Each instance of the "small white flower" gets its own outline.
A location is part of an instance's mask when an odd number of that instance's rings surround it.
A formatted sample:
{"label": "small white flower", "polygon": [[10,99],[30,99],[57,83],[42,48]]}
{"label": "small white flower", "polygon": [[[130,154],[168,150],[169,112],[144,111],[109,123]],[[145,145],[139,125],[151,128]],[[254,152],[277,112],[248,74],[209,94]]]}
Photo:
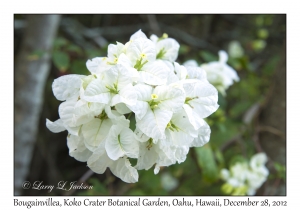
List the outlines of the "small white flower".
{"label": "small white flower", "polygon": [[154,42],[156,46],[156,59],[160,59],[165,60],[172,62],[174,62],[177,58],[180,45],[179,44],[176,40],[172,38],[168,38],[168,37],[165,33],[164,36],[161,38],[157,39],[155,35],[151,37]]}
{"label": "small white flower", "polygon": [[106,141],[105,147],[108,155],[112,160],[116,160],[121,157],[125,156],[125,155],[131,158],[138,158],[138,151],[139,147],[138,145],[138,141],[135,140],[133,131],[131,131],[128,127],[117,125],[113,125],[111,128],[107,138]]}
{"label": "small white flower", "polygon": [[111,160],[106,153],[106,151],[102,148],[98,148],[100,149],[95,150],[93,154],[90,157],[87,162],[88,167],[95,172],[101,174],[103,174],[107,168],[110,168],[111,172],[125,182],[129,183],[133,183],[138,181],[138,175],[137,170],[133,167],[131,165],[127,157],[125,156],[115,161]]}
{"label": "small white flower", "polygon": [[188,60],[182,64],[185,66],[188,67],[198,67],[198,65],[197,61],[193,60]]}
{"label": "small white flower", "polygon": [[50,121],[51,120],[46,119],[46,125],[49,130],[54,133],[62,132],[62,131],[66,130],[65,126],[63,125],[63,121],[60,119],[59,119],[54,122]]}
{"label": "small white flower", "polygon": [[132,85],[133,79],[130,73],[127,68],[122,65],[117,64],[113,67],[107,71],[103,73],[103,79],[97,79],[92,81],[87,87],[84,94],[84,100],[90,102],[94,102],[106,104],[113,106],[119,103],[124,103],[130,105],[135,105],[137,97]]}
{"label": "small white flower", "polygon": [[89,70],[91,74],[96,75],[100,75],[105,71],[109,70],[112,66],[107,63],[107,57],[97,57],[87,61],[86,64],[87,69]]}
{"label": "small white flower", "polygon": [[[142,108],[147,111],[143,111],[144,116],[140,118],[136,117],[136,126],[144,133],[148,136],[152,138],[156,141],[158,139],[165,139],[165,129],[171,118],[173,113],[181,109],[184,102],[185,96],[184,91],[182,87],[177,85],[171,85],[167,86],[164,85],[155,87],[150,95],[149,91],[147,97],[145,97],[147,104],[143,103],[144,107]],[[135,106],[132,110],[135,111]]]}
{"label": "small white flower", "polygon": [[260,174],[265,177],[268,176],[269,172],[265,165],[267,161],[267,157],[265,153],[258,153],[251,158],[250,162],[250,166],[253,171]]}
{"label": "small white flower", "polygon": [[165,135],[165,129],[172,116],[173,113],[171,111],[159,109],[160,108],[156,108],[152,110],[148,104],[148,106],[146,112],[142,119],[136,119],[136,126],[144,133],[148,136],[154,139],[154,141],[157,141],[157,139],[162,139],[166,138]]}
{"label": "small white flower", "polygon": [[139,39],[135,39],[131,42],[126,51],[126,55],[131,61],[136,69],[139,70],[143,67],[142,66],[149,62],[151,62],[155,60],[156,58],[155,46],[153,42],[148,39],[144,38],[137,38]]}
{"label": "small white flower", "polygon": [[121,158],[117,159],[119,160],[113,162],[109,167],[111,171],[114,175],[118,177],[125,182],[130,183],[134,183],[138,181],[138,174],[137,170],[133,167],[131,165],[130,161],[125,157]]}
{"label": "small white flower", "polygon": [[244,55],[244,51],[239,41],[232,41],[229,43],[228,52],[230,56],[230,57],[235,58],[239,58],[243,56]]}
{"label": "small white flower", "polygon": [[161,177],[161,184],[163,188],[167,191],[170,191],[174,189],[178,186],[179,183],[178,180],[169,173],[163,173]]}
{"label": "small white flower", "polygon": [[135,40],[139,38],[143,38],[147,39],[147,36],[143,33],[141,29],[139,30],[132,35],[131,34],[130,41],[131,41]]}
{"label": "small white flower", "polygon": [[149,63],[146,63],[138,72],[140,77],[139,81],[150,85],[164,85],[167,83],[167,79],[169,74],[169,69],[164,62],[157,60]]}
{"label": "small white flower", "polygon": [[86,123],[90,121],[95,117],[93,116],[99,115],[102,111],[105,105],[97,103],[93,103],[89,104],[89,103],[85,101],[80,99],[80,100],[73,99],[64,102],[60,104],[59,109],[59,113],[61,121],[62,120],[64,125],[66,125],[70,127],[74,127],[79,126]]}
{"label": "small white flower", "polygon": [[225,95],[225,90],[229,88],[228,87],[232,85],[234,81],[237,82],[239,81],[239,78],[235,70],[228,65],[226,63],[228,59],[228,54],[224,51],[219,51],[219,61],[216,61],[210,62],[206,64],[202,64],[200,67],[204,69],[206,72],[208,81],[212,84],[224,95]]}
{"label": "small white flower", "polygon": [[192,80],[188,80],[187,79],[185,83],[183,83],[183,87],[185,91],[186,99],[185,97],[185,102],[183,106],[184,110],[185,110],[190,121],[196,130],[198,130],[202,125],[203,124],[202,119],[205,118],[210,115],[218,109],[219,105],[217,104],[218,98],[218,93],[215,87],[208,83],[204,82],[201,80],[194,80],[190,79]]}
{"label": "small white flower", "polygon": [[69,155],[77,160],[82,162],[86,162],[90,157],[92,154],[92,152],[85,146],[84,141],[82,136],[68,135],[67,139],[67,143],[69,150]]}
{"label": "small white flower", "polygon": [[198,63],[194,60],[189,60],[184,63],[184,66],[186,66],[188,71],[188,78],[196,78],[201,80],[205,80],[206,77],[208,81],[208,82],[215,86],[223,95],[226,95],[225,91],[235,82],[239,82],[239,77],[236,71],[226,63],[228,59],[228,54],[224,51],[219,51],[219,61],[215,61],[207,63],[200,65],[201,69],[203,69],[206,73],[207,74],[201,73],[200,73],[202,70],[196,68],[199,68]]}
{"label": "small white flower", "polygon": [[222,169],[220,173],[221,174],[221,178],[229,184],[232,188],[237,189],[242,187],[247,195],[253,195],[255,194],[257,189],[261,187],[262,185],[267,179],[269,173],[267,168],[263,165],[267,162],[267,156],[263,153],[258,153],[251,158],[250,163],[246,162],[238,162],[232,166],[230,168],[230,172],[226,169]]}
{"label": "small white flower", "polygon": [[82,86],[82,82],[83,84],[82,78],[86,76],[70,74],[72,75],[65,75],[58,78],[53,81],[52,87],[53,93],[57,100],[63,101],[68,100],[74,98],[78,98],[78,97],[80,94],[80,89]]}
{"label": "small white flower", "polygon": [[117,42],[117,44],[116,45],[112,44],[109,44],[108,47],[107,64],[113,65],[117,64],[119,56],[123,53],[126,53],[125,48],[125,46],[121,43]]}

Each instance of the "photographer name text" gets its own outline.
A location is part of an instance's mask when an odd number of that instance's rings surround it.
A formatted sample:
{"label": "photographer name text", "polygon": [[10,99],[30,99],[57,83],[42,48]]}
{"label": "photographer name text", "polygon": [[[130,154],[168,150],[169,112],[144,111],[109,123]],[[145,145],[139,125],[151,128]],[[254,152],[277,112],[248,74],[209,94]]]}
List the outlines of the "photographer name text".
{"label": "photographer name text", "polygon": [[25,181],[22,186],[25,190],[31,189],[36,190],[48,190],[48,192],[51,192],[54,188],[60,190],[66,191],[75,190],[89,190],[93,188],[94,187],[83,183],[79,183],[76,181],[70,182],[66,181],[62,181],[58,182],[56,186],[54,185],[47,185],[43,184],[43,181],[36,181],[32,183],[28,181]]}

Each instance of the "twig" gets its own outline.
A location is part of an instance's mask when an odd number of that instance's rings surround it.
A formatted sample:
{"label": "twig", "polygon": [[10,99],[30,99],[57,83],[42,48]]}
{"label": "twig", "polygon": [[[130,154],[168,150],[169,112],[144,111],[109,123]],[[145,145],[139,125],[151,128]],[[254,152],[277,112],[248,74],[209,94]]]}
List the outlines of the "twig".
{"label": "twig", "polygon": [[180,29],[165,25],[166,24],[159,24],[161,28],[162,28],[166,31],[165,32],[169,34],[173,37],[179,39],[177,40],[181,40],[190,45],[201,49],[205,49],[211,51],[215,53],[218,52],[219,49],[213,45],[202,39],[197,38],[189,34],[184,31],[180,30]]}
{"label": "twig", "polygon": [[202,171],[200,167],[200,163],[198,161],[197,156],[195,152],[195,148],[191,148],[191,156],[194,161],[196,164],[198,172],[201,173],[201,171]]}
{"label": "twig", "polygon": [[259,152],[263,152],[263,150],[259,142],[259,135],[257,131],[256,131],[254,135],[253,134],[253,139],[255,146],[256,150]]}
{"label": "twig", "polygon": [[223,151],[233,144],[240,140],[241,136],[241,134],[239,134],[237,135],[228,141],[226,141],[220,148],[221,153]]}
{"label": "twig", "polygon": [[206,15],[205,14],[204,19],[202,30],[202,36],[203,38],[207,38],[210,34],[211,26],[212,21],[214,17],[214,15]]}
{"label": "twig", "polygon": [[[87,181],[94,173],[93,171],[89,169],[84,175],[83,173],[83,176],[79,179],[78,183],[83,183]],[[66,192],[65,195],[68,196],[72,195],[76,190],[77,189],[73,189],[71,190]]]}
{"label": "twig", "polygon": [[86,182],[86,180],[90,178],[94,173],[92,170],[88,170],[79,180],[79,182]]}
{"label": "twig", "polygon": [[[163,28],[164,32],[168,33],[172,37],[176,38],[190,45],[201,49],[205,49],[209,50],[213,52],[218,52],[218,48],[204,40],[193,36],[177,28],[172,27],[161,23],[151,23],[152,24],[157,24],[157,26],[152,26],[148,24],[125,25],[125,26],[101,27],[92,28],[88,29],[84,27],[79,23],[69,18],[64,18],[62,22],[62,29],[69,34],[67,35],[73,36],[74,40],[77,44],[84,45],[83,40],[81,35],[73,34],[76,29],[77,32],[79,27],[81,32],[84,35],[90,36],[91,33],[98,36],[109,37],[121,37],[128,34],[128,35],[140,29],[144,31],[154,30],[154,27]],[[155,20],[150,20],[153,21]]]}
{"label": "twig", "polygon": [[[88,29],[90,34],[91,33],[92,33],[106,37],[110,37],[114,38],[119,37],[119,38],[124,36],[125,35],[129,35],[138,30],[141,29],[145,32],[145,31],[149,31],[151,29],[149,25],[150,24],[138,24],[134,25],[130,25],[114,26],[98,27]],[[85,35],[85,32],[84,33]]]}
{"label": "twig", "polygon": [[277,189],[279,185],[281,180],[278,178],[274,181],[274,183],[272,189],[272,190],[269,195],[272,195],[270,196],[275,195]]}
{"label": "twig", "polygon": [[114,189],[112,185],[113,180],[114,182],[114,177],[112,175],[110,170],[106,170],[105,174],[106,176],[107,182],[109,193],[110,195],[114,195]]}
{"label": "twig", "polygon": [[79,46],[84,49],[95,49],[95,46],[90,43],[91,42],[86,41],[84,37],[83,36],[88,30],[88,29],[78,22],[73,19],[69,18],[63,18],[60,25],[60,29],[65,33],[66,37],[70,38],[71,40]]}
{"label": "twig", "polygon": [[153,33],[157,34],[161,34],[161,31],[155,15],[147,15],[147,17],[150,27],[153,32]]}
{"label": "twig", "polygon": [[248,110],[247,109],[243,117],[243,122],[248,125],[253,122],[254,119],[256,119],[261,108],[261,103],[259,102],[254,103]]}
{"label": "twig", "polygon": [[260,126],[256,129],[258,129],[258,132],[260,132],[264,131],[269,132],[282,138],[283,139],[285,139],[285,137],[284,133],[277,129],[271,126]]}

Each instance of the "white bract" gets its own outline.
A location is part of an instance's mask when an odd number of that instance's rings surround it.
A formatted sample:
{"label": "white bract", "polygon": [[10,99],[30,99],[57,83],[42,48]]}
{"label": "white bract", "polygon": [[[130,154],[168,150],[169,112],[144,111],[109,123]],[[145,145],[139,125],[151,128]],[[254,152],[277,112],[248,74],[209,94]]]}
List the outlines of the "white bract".
{"label": "white bract", "polygon": [[[87,166],[96,173],[103,174],[108,167],[115,176],[126,182],[131,183],[138,181],[138,170],[154,168],[154,174],[158,173],[161,167],[169,166],[176,163],[184,162],[191,147],[201,147],[209,141],[211,131],[209,125],[203,120],[218,109],[218,94],[216,88],[209,83],[205,71],[198,67],[186,67],[176,62],[178,56],[179,46],[178,42],[165,34],[160,38],[154,35],[150,39],[140,30],[131,36],[128,42],[124,44],[118,42],[108,46],[107,57],[97,57],[87,61],[86,65],[91,74],[87,76],[81,75],[66,75],[54,80],[52,87],[54,95],[58,100],[63,101],[59,107],[59,119],[53,122],[46,118],[46,126],[55,133],[67,130],[68,134],[67,141],[70,156],[79,161],[87,162]],[[131,164],[132,159],[136,159],[136,165]],[[253,167],[258,167],[255,161]]]}
{"label": "white bract", "polygon": [[250,163],[244,162],[238,162],[232,166],[228,169],[221,169],[221,178],[227,182],[223,185],[223,189],[227,194],[238,195],[255,195],[257,188],[258,190],[267,179],[269,172],[266,166],[267,158],[266,154],[262,153],[258,153],[251,158]]}
{"label": "white bract", "polygon": [[[214,61],[200,65],[200,68],[204,70],[206,73],[207,80],[219,90],[222,95],[226,95],[226,91],[234,82],[238,82],[239,81],[239,77],[237,73],[233,68],[228,65],[227,64],[228,56],[226,52],[221,50],[220,52],[219,50],[219,61]],[[189,77],[194,78],[199,78],[203,77],[203,76],[199,74],[196,68],[199,68],[198,63],[194,60],[189,60],[184,63],[184,64],[189,70]]]}

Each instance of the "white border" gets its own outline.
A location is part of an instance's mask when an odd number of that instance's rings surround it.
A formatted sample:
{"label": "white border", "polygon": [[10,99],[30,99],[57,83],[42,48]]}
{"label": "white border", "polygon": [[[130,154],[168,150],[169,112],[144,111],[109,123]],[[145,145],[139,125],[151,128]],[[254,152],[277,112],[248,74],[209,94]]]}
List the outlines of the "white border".
{"label": "white border", "polygon": [[[41,2],[39,1],[28,0],[26,1],[14,1],[2,3],[0,8],[1,12],[0,24],[1,28],[1,55],[2,61],[1,78],[1,121],[2,140],[1,163],[1,206],[6,207],[13,207],[13,199],[27,200],[44,199],[47,197],[13,197],[13,95],[13,61],[13,14],[18,13],[47,13],[52,14],[79,13],[83,14],[90,13],[133,13],[137,14],[144,13],[162,14],[173,13],[185,14],[189,13],[204,14],[233,13],[237,14],[246,13],[276,13],[287,14],[287,122],[287,197],[258,197],[252,198],[258,200],[282,200],[288,202],[288,208],[294,209],[298,209],[299,170],[298,157],[299,151],[298,123],[299,115],[299,84],[298,80],[299,72],[299,55],[296,50],[299,49],[299,14],[296,3],[286,1],[256,0],[240,2],[240,0],[222,1],[198,1],[186,0],[176,4],[172,1],[168,0],[164,1],[159,0],[145,1],[120,1],[84,1],[80,3],[69,1],[54,0]],[[203,199],[211,200],[215,200],[217,197],[203,197]],[[243,200],[247,197],[235,197],[234,200]],[[164,197],[163,199],[172,200],[176,197]],[[83,200],[85,197],[75,197],[79,200]],[[63,200],[64,198],[58,197],[54,198],[58,200]],[[191,196],[186,199],[196,199]],[[110,197],[104,197],[101,199],[107,199]],[[220,209],[219,207],[209,209]],[[222,197],[219,199],[224,199],[227,197]],[[98,197],[92,197],[93,200]],[[138,197],[132,197],[133,200]],[[161,209],[165,207],[156,207]]]}

